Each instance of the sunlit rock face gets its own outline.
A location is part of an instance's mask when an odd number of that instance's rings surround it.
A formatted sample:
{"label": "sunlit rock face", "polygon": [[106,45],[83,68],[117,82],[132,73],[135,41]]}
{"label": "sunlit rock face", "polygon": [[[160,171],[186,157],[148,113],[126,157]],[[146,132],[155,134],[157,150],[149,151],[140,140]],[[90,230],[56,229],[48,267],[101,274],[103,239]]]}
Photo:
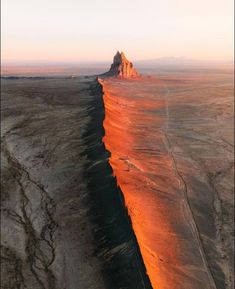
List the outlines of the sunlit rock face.
{"label": "sunlit rock face", "polygon": [[106,76],[114,76],[124,78],[129,78],[138,77],[139,75],[135,69],[134,70],[133,65],[130,61],[129,62],[122,51],[120,54],[119,50],[114,57],[113,62],[111,66],[109,71],[104,74]]}
{"label": "sunlit rock face", "polygon": [[105,112],[104,128],[105,132],[104,141],[106,148],[112,153],[109,161],[121,189],[149,278],[154,289],[233,289],[233,283],[233,245],[232,233],[233,229],[233,183],[232,179],[233,163],[233,124],[232,99],[233,83],[231,75],[203,74],[167,75],[148,78],[142,77],[141,80],[110,78],[99,80],[103,87]]}

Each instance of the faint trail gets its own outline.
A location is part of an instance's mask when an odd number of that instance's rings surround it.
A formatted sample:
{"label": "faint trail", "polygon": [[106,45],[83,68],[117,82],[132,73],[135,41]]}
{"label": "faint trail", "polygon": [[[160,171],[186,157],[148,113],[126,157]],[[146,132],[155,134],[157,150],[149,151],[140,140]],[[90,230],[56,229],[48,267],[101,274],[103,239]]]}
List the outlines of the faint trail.
{"label": "faint trail", "polygon": [[210,288],[214,289],[218,289],[215,283],[214,279],[210,270],[206,255],[204,249],[198,228],[191,208],[188,197],[188,190],[187,185],[182,175],[179,171],[178,169],[176,160],[172,151],[172,148],[170,140],[168,135],[169,125],[169,101],[168,96],[170,95],[170,91],[167,85],[164,82],[164,86],[166,90],[166,93],[164,94],[165,102],[166,117],[165,126],[165,130],[164,135],[165,133],[166,143],[167,149],[172,159],[173,167],[175,174],[179,181],[180,187],[182,188],[183,196],[183,204],[186,212],[188,216],[187,221],[188,221],[191,228],[193,234],[198,243],[199,248],[200,252],[205,268],[207,272],[210,284]]}

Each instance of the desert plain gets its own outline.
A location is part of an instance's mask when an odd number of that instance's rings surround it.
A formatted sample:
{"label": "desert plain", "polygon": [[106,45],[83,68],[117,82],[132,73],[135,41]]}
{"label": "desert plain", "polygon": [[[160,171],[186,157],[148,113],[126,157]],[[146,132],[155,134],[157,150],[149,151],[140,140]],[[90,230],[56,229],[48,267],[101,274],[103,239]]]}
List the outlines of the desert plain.
{"label": "desert plain", "polygon": [[219,70],[160,73],[129,80],[113,78],[81,77],[7,77],[2,79],[2,218],[1,226],[2,289],[32,289],[130,289],[146,288],[161,289],[233,289],[233,190],[234,134],[233,111],[233,71]]}

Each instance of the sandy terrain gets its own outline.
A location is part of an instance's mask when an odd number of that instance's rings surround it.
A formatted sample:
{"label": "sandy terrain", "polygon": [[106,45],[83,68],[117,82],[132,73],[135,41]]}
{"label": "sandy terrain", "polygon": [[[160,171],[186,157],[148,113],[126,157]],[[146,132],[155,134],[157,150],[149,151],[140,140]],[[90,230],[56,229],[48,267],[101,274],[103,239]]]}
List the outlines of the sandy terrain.
{"label": "sandy terrain", "polygon": [[2,213],[1,227],[2,289],[152,289],[233,289],[233,283],[233,147],[233,78],[231,72],[205,73],[167,73],[138,80],[102,79],[102,88],[93,77],[58,78],[23,78],[2,80]]}
{"label": "sandy terrain", "polygon": [[1,289],[102,289],[106,288],[115,289],[126,288],[141,289],[150,287],[130,223],[108,161],[108,154],[102,142],[104,113],[101,88],[93,78],[55,79],[6,79],[2,80],[2,175],[1,266],[2,271]]}
{"label": "sandy terrain", "polygon": [[128,80],[106,79],[101,80],[104,92],[105,114],[104,126],[105,130],[104,142],[106,147],[111,153],[110,163],[123,194],[147,271],[154,289],[233,289],[233,148],[233,78],[231,73],[209,73],[167,74],[138,80]]}

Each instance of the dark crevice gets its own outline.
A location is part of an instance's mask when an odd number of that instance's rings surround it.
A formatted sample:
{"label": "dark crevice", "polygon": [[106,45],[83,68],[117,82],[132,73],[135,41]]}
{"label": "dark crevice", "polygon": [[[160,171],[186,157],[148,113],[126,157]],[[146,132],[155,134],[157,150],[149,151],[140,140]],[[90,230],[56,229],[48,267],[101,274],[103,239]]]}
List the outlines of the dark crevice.
{"label": "dark crevice", "polygon": [[106,149],[102,140],[105,133],[103,128],[104,114],[103,92],[102,87],[97,80],[91,85],[90,93],[95,96],[91,100],[90,105],[94,108],[89,114],[91,119],[84,137],[87,149],[84,153],[88,158],[88,163],[84,177],[88,180],[88,188],[90,192],[90,201],[93,205],[91,211],[91,220],[95,227],[94,232],[96,245],[96,249],[94,253],[102,261],[103,267],[103,272],[107,288],[114,289],[126,288],[131,289],[148,289],[152,288],[148,277],[146,271],[135,235],[132,228],[131,221],[124,203],[123,195],[113,175],[112,169],[109,163],[108,159],[110,155]]}

